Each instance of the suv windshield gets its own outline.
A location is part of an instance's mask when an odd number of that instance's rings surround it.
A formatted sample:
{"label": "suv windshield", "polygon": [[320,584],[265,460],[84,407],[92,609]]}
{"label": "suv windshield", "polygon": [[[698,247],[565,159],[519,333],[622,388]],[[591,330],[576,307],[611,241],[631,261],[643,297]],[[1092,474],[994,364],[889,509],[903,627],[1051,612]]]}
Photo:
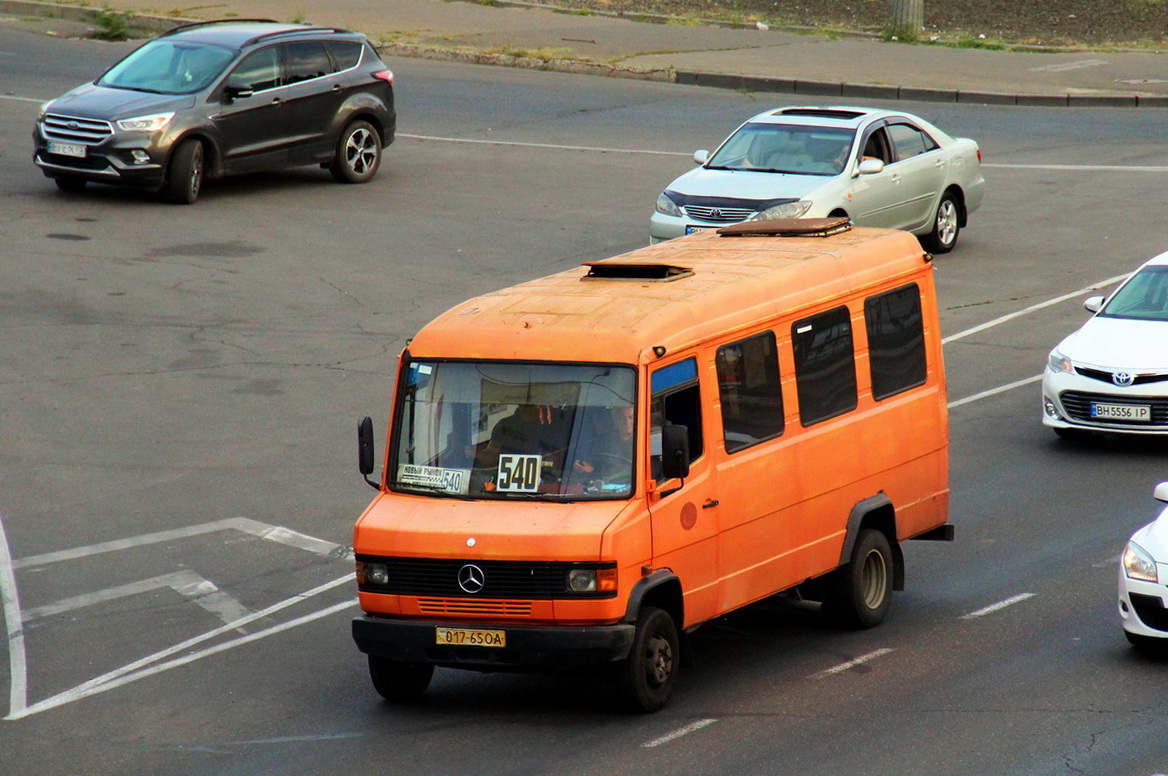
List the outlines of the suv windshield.
{"label": "suv windshield", "polygon": [[224,47],[170,40],[160,38],[144,45],[116,64],[97,81],[98,86],[167,94],[186,94],[202,90],[218,77],[235,56],[235,52]]}
{"label": "suv windshield", "polygon": [[1168,321],[1168,265],[1152,265],[1144,268],[1138,272],[1116,292],[1099,314],[1104,317]]}
{"label": "suv windshield", "polygon": [[748,123],[735,132],[714,154],[706,164],[706,168],[821,175],[836,175],[843,170],[848,158],[854,137],[853,130],[822,127],[760,123]]}
{"label": "suv windshield", "polygon": [[395,406],[396,436],[389,466],[389,484],[396,490],[476,498],[560,500],[628,498],[633,491],[635,370],[629,366],[499,362],[410,361],[406,368]]}

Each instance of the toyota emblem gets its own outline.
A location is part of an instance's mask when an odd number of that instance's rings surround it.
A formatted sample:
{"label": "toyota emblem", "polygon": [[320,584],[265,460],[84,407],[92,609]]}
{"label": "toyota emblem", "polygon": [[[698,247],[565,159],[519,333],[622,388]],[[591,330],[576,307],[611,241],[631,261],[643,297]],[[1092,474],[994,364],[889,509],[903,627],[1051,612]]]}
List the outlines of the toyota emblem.
{"label": "toyota emblem", "polygon": [[718,219],[722,217],[722,211],[718,208],[712,208],[710,214],[712,219]]}
{"label": "toyota emblem", "polygon": [[481,568],[473,564],[466,564],[458,571],[458,584],[463,591],[469,594],[476,594],[482,590],[485,584],[485,575]]}
{"label": "toyota emblem", "polygon": [[1121,371],[1113,374],[1112,378],[1113,382],[1116,386],[1131,386],[1135,377],[1129,372],[1125,371]]}

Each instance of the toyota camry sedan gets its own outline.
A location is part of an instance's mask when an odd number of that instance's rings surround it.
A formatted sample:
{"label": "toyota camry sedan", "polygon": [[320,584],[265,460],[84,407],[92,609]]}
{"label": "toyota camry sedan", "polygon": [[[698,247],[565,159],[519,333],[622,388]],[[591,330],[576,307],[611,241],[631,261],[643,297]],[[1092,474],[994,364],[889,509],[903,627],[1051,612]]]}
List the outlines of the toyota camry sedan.
{"label": "toyota camry sedan", "polygon": [[916,234],[926,250],[937,254],[951,251],[970,214],[981,205],[985,188],[979,144],[970,139],[952,137],[918,116],[900,112],[856,107],[787,107],[760,113],[739,126],[712,154],[702,149],[693,154],[697,167],[674,180],[659,196],[650,223],[651,243],[743,221],[796,218],[846,217],[858,225],[903,229]]}
{"label": "toyota camry sedan", "polygon": [[1084,307],[1095,314],[1050,352],[1042,386],[1042,421],[1061,437],[1075,437],[1091,431],[1133,434],[1168,434],[1168,252],[1145,262],[1108,297],[1098,296],[1086,299]]}
{"label": "toyota camry sedan", "polygon": [[[1156,520],[1140,529],[1131,537],[1121,557],[1119,571],[1118,607],[1123,629],[1129,642],[1137,647],[1161,649],[1168,648],[1168,545],[1168,506],[1161,511]],[[1168,502],[1168,482],[1162,482],[1154,489],[1154,498],[1162,502]]]}

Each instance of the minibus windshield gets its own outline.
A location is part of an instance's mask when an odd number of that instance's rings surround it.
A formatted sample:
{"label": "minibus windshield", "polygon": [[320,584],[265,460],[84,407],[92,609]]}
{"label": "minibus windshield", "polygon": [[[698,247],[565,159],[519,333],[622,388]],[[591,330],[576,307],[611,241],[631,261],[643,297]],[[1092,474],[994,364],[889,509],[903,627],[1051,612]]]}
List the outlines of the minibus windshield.
{"label": "minibus windshield", "polygon": [[441,497],[528,500],[624,499],[632,496],[635,467],[635,371],[631,366],[511,362],[410,360],[405,366],[395,405],[395,430],[387,479],[391,489]]}

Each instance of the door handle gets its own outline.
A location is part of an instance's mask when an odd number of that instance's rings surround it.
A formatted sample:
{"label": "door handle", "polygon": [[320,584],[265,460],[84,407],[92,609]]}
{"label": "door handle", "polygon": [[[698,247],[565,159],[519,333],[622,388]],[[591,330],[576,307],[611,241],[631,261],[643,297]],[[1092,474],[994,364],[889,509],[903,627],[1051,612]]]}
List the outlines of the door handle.
{"label": "door handle", "polygon": [[720,502],[716,499],[712,499],[706,501],[702,506],[703,509],[706,509],[718,506]]}

